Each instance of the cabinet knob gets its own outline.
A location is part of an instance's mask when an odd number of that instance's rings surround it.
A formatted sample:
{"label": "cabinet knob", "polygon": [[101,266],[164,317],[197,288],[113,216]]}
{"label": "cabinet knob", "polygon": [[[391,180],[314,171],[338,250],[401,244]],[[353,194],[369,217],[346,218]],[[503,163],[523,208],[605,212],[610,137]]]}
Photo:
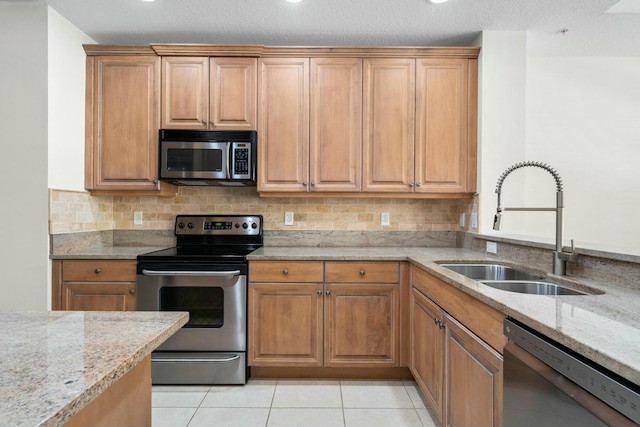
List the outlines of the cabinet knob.
{"label": "cabinet knob", "polygon": [[205,120],[201,120],[202,124],[202,125],[206,126],[207,125],[207,121]]}
{"label": "cabinet knob", "polygon": [[158,180],[156,179],[155,178],[152,182],[154,183],[152,184],[158,184]]}
{"label": "cabinet knob", "polygon": [[99,274],[101,273],[101,269],[99,268],[97,268],[94,270],[95,274]]}
{"label": "cabinet knob", "polygon": [[409,188],[410,187],[414,187],[414,183],[413,182],[409,182],[411,183],[408,183]]}
{"label": "cabinet knob", "polygon": [[330,295],[330,291],[326,290],[328,291],[325,291],[325,295],[328,296]]}
{"label": "cabinet knob", "polygon": [[359,276],[364,276],[365,275],[365,271],[364,270],[360,270],[359,274],[361,275]]}
{"label": "cabinet knob", "polygon": [[311,184],[312,187],[315,187],[316,183],[315,185],[315,182],[312,181]]}
{"label": "cabinet knob", "polygon": [[307,186],[307,182],[302,182],[302,186]]}
{"label": "cabinet knob", "polygon": [[323,290],[318,290],[317,293],[318,296],[321,296],[323,292],[321,291]]}
{"label": "cabinet knob", "polygon": [[283,275],[286,275],[284,276],[288,275],[288,270],[286,269],[283,270]]}
{"label": "cabinet knob", "polygon": [[420,187],[421,186],[421,182],[417,182],[416,185],[416,186]]}
{"label": "cabinet knob", "polygon": [[130,295],[134,295],[135,293],[135,289],[130,289],[129,292]]}

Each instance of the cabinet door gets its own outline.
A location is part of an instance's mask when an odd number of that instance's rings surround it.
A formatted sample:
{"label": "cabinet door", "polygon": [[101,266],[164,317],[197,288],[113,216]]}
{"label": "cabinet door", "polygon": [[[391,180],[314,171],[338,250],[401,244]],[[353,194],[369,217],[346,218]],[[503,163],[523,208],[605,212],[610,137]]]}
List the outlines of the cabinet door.
{"label": "cabinet door", "polygon": [[62,310],[99,311],[136,311],[135,283],[128,283],[88,282],[86,283],[62,283]]}
{"label": "cabinet door", "polygon": [[411,297],[411,346],[410,369],[419,387],[439,421],[443,422],[444,398],[444,341],[445,335],[443,321],[443,314],[440,308],[421,293],[414,288]]}
{"label": "cabinet door", "polygon": [[162,57],[162,128],[185,129],[208,129],[209,106],[208,82],[209,76],[209,59],[205,57]]}
{"label": "cabinet door", "polygon": [[502,392],[502,381],[503,363],[502,356],[486,344],[462,325],[446,314],[445,319],[447,334],[447,370],[448,374],[447,401],[447,425],[455,427],[484,426],[502,427]]}
{"label": "cabinet door", "polygon": [[325,285],[325,366],[334,367],[399,367],[399,285],[337,284]]}
{"label": "cabinet door", "polygon": [[87,109],[85,167],[85,187],[90,190],[137,190],[142,191],[163,189],[158,181],[158,132],[160,121],[160,57],[141,56],[106,56],[89,57],[87,61]]}
{"label": "cabinet door", "polygon": [[248,364],[254,366],[322,366],[323,361],[322,342],[323,333],[322,329],[323,303],[322,284],[276,284],[249,284],[249,308],[248,315],[249,323]]}
{"label": "cabinet door", "polygon": [[476,159],[469,159],[468,114],[468,100],[469,96],[468,83],[468,59],[419,59],[417,63],[416,104],[416,192],[445,193],[467,192],[468,162]]}
{"label": "cabinet door", "polygon": [[310,173],[311,191],[324,191],[357,192],[361,191],[362,100],[362,58],[312,58],[311,64]]}
{"label": "cabinet door", "polygon": [[209,128],[219,130],[256,130],[257,84],[257,58],[211,58],[210,61]]}
{"label": "cabinet door", "polygon": [[364,113],[363,154],[363,190],[371,192],[412,192],[414,184],[414,128],[415,106],[415,59],[396,58],[392,59],[364,59],[364,80],[363,109]]}
{"label": "cabinet door", "polygon": [[258,191],[307,192],[309,177],[308,168],[309,154],[309,58],[264,58],[259,61],[260,71],[258,81],[259,102],[258,143]]}

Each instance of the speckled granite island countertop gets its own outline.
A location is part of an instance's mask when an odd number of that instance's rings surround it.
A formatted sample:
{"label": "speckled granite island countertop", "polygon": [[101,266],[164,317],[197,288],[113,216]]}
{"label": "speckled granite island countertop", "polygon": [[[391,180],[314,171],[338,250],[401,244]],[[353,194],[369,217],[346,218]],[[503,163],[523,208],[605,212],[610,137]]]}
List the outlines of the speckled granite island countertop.
{"label": "speckled granite island countertop", "polygon": [[18,312],[0,313],[0,323],[3,327],[0,336],[0,424],[8,426],[60,426],[124,375],[187,322],[189,313],[179,312],[55,312]]}
{"label": "speckled granite island countertop", "polygon": [[604,294],[580,296],[551,296],[519,294],[489,287],[442,267],[437,263],[466,261],[495,262],[522,268],[523,266],[504,261],[496,257],[465,249],[447,248],[426,248],[378,247],[361,248],[327,247],[270,247],[266,246],[248,255],[249,261],[266,260],[384,261],[407,261],[507,315],[525,324],[632,382],[640,386],[640,294],[637,289],[614,284],[590,281],[572,277],[560,277],[548,275],[549,279],[555,282],[604,291]]}

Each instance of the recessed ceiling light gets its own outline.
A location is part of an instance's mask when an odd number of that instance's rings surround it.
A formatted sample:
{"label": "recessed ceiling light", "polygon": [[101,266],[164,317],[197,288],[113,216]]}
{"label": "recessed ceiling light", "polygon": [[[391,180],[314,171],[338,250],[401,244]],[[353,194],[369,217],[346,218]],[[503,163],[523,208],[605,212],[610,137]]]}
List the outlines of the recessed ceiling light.
{"label": "recessed ceiling light", "polygon": [[431,3],[435,4],[439,4],[447,2],[449,0],[427,0]]}
{"label": "recessed ceiling light", "polygon": [[287,2],[294,3],[298,3],[302,1],[303,0],[286,0]]}
{"label": "recessed ceiling light", "polygon": [[155,2],[155,0],[143,0],[141,1],[148,2]]}

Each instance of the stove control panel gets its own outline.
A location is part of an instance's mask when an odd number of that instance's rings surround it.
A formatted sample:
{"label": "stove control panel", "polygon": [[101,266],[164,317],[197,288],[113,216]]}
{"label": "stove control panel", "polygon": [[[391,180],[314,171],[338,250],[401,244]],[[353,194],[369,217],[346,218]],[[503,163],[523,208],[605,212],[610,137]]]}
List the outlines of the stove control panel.
{"label": "stove control panel", "polygon": [[175,235],[261,235],[262,231],[263,217],[258,215],[180,215],[176,217],[175,230]]}

